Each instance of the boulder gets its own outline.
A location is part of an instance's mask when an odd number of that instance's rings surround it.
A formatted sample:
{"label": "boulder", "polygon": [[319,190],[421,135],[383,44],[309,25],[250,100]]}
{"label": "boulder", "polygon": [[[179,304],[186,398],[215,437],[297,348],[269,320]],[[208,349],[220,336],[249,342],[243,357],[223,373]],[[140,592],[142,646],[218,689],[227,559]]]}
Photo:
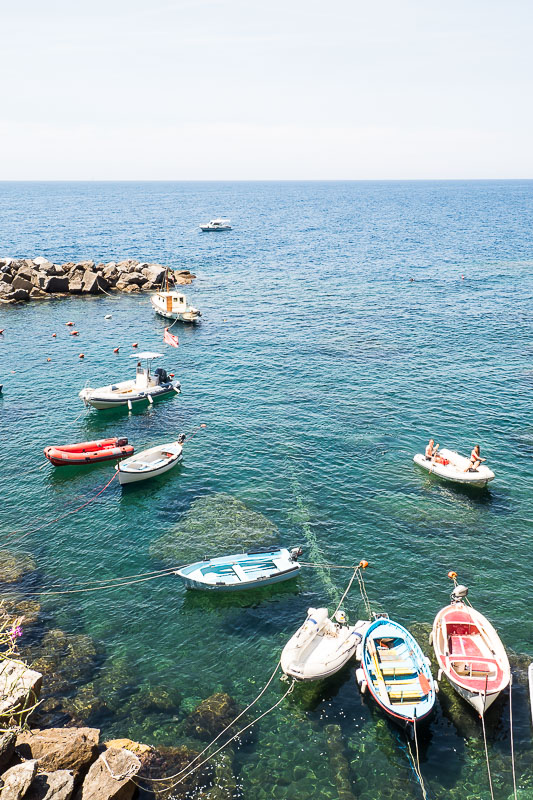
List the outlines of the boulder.
{"label": "boulder", "polygon": [[98,275],[94,272],[88,269],[87,269],[83,275],[83,279],[82,292],[85,294],[98,294],[100,290],[98,283]]}
{"label": "boulder", "polygon": [[30,299],[49,299],[49,294],[41,289],[34,287],[31,291],[29,297],[30,295]]}
{"label": "boulder", "polygon": [[13,766],[3,774],[2,778],[3,782],[3,787],[1,793],[2,800],[19,800],[24,796],[33,780],[37,769],[37,760],[29,760],[24,763]]}
{"label": "boulder", "polygon": [[69,280],[67,276],[63,276],[51,275],[45,279],[41,287],[45,292],[52,293],[66,293],[69,289]]}
{"label": "boulder", "polygon": [[37,569],[37,564],[31,555],[22,553],[16,554],[9,550],[0,550],[0,583],[5,583],[10,584],[19,582],[27,575],[33,572]]}
{"label": "boulder", "polygon": [[40,256],[33,259],[33,264],[40,267],[46,265],[51,266],[51,262],[47,261],[49,260],[44,257]]}
{"label": "boulder", "polygon": [[110,283],[108,281],[103,275],[103,270],[102,272],[101,270],[97,272],[98,281],[98,285],[100,289],[106,290],[110,287]]}
{"label": "boulder", "polygon": [[73,294],[82,294],[83,284],[82,277],[79,273],[75,273],[74,277],[69,277],[68,282],[68,291]]}
{"label": "boulder", "polygon": [[97,757],[99,738],[99,730],[92,728],[53,728],[42,730],[36,730],[24,731],[17,736],[16,749],[22,758],[35,758],[39,760],[39,766],[41,770],[51,772],[57,770],[72,770],[75,774],[91,763]]}
{"label": "boulder", "polygon": [[0,270],[0,282],[4,282],[10,284],[12,283],[13,277],[10,272],[6,271],[2,272]]}
{"label": "boulder", "polygon": [[27,301],[29,298],[29,292],[25,289],[20,288],[13,291],[6,295],[5,296],[6,299],[14,302],[18,302]]}
{"label": "boulder", "polygon": [[23,289],[29,293],[33,287],[31,280],[31,275],[27,278],[17,274],[12,283],[12,290]]}
{"label": "boulder", "polygon": [[117,278],[119,274],[116,263],[114,262],[110,262],[103,268],[102,273],[103,277],[108,281],[113,283]]}
{"label": "boulder", "polygon": [[29,668],[22,661],[5,658],[0,663],[0,719],[8,719],[15,715],[16,720],[26,715],[20,713],[25,709],[34,706],[39,695],[42,684],[42,674]]}
{"label": "boulder", "polygon": [[239,713],[239,709],[234,699],[228,694],[219,692],[212,695],[200,703],[188,718],[186,728],[187,732],[204,740],[209,740],[216,736],[234,720]]}
{"label": "boulder", "polygon": [[33,267],[29,267],[25,265],[19,268],[16,274],[16,278],[20,278],[27,281],[32,282],[36,271]]}
{"label": "boulder", "polygon": [[0,294],[7,294],[11,293],[12,289],[11,285],[8,283],[4,281],[0,281]]}
{"label": "boulder", "polygon": [[86,260],[88,261],[77,262],[75,266],[77,268],[79,268],[84,271],[89,270],[93,271],[92,270],[94,266],[94,261],[90,260]]}
{"label": "boulder", "polygon": [[2,257],[4,258],[0,258],[0,267],[9,268],[11,264],[13,261],[13,259],[9,257]]}
{"label": "boulder", "polygon": [[104,743],[104,746],[108,749],[114,748],[115,749],[126,749],[140,756],[142,756],[153,751],[154,747],[142,743],[136,742],[128,738],[123,738],[121,739],[110,740]]}
{"label": "boulder", "polygon": [[135,284],[141,286],[146,283],[147,279],[142,273],[136,272],[132,272],[123,277],[130,284]]}
{"label": "boulder", "polygon": [[24,796],[24,800],[70,800],[74,787],[74,776],[72,772],[67,770],[59,770],[52,772],[43,772],[36,775],[27,792]]}
{"label": "boulder", "polygon": [[73,262],[66,262],[65,264],[61,265],[61,270],[62,268],[63,273],[70,273],[76,266],[77,265]]}
{"label": "boulder", "polygon": [[137,755],[126,749],[111,748],[104,751],[91,766],[76,797],[76,800],[124,800],[130,800],[137,788],[130,778],[138,773],[141,767],[141,763]]}
{"label": "boulder", "polygon": [[146,278],[149,282],[156,284],[161,284],[164,278],[166,272],[166,268],[161,265],[157,264],[151,264],[141,269],[142,273]]}
{"label": "boulder", "polygon": [[15,731],[7,731],[0,736],[0,774],[10,761],[14,754],[16,735]]}

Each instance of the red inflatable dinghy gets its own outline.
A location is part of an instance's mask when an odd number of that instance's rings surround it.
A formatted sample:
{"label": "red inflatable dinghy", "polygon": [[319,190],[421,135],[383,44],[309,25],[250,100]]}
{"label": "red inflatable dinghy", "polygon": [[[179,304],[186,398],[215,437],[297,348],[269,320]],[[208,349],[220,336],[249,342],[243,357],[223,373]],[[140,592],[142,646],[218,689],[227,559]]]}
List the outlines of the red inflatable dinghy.
{"label": "red inflatable dinghy", "polygon": [[44,453],[47,459],[56,466],[69,465],[80,465],[122,458],[130,456],[134,453],[134,447],[128,444],[128,438],[110,438],[102,440],[54,447],[50,446],[44,449]]}

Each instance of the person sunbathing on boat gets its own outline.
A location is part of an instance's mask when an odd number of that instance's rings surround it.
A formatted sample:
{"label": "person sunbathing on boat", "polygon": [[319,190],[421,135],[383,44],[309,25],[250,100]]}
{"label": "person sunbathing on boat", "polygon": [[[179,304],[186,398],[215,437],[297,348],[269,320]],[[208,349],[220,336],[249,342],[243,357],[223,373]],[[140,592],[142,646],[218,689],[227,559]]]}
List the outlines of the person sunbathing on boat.
{"label": "person sunbathing on boat", "polygon": [[481,463],[485,461],[485,458],[481,458],[480,453],[480,446],[476,445],[472,450],[470,458],[470,462],[464,472],[473,471],[477,470]]}
{"label": "person sunbathing on boat", "polygon": [[427,460],[433,460],[437,453],[440,444],[434,445],[434,440],[430,439],[428,444],[425,450],[425,455]]}

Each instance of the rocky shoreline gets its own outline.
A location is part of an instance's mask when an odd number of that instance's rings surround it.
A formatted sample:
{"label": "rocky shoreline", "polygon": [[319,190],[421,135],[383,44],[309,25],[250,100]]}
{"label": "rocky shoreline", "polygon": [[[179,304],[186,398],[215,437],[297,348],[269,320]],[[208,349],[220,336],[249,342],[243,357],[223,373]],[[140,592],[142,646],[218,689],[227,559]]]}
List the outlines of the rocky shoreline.
{"label": "rocky shoreline", "polygon": [[32,300],[42,300],[79,295],[96,295],[114,291],[129,293],[144,291],[154,291],[159,289],[167,273],[169,287],[190,284],[196,276],[188,270],[175,270],[159,264],[128,259],[117,262],[97,263],[91,260],[65,263],[61,265],[50,262],[45,258],[40,256],[33,259],[0,258],[0,303],[8,304],[23,303]]}

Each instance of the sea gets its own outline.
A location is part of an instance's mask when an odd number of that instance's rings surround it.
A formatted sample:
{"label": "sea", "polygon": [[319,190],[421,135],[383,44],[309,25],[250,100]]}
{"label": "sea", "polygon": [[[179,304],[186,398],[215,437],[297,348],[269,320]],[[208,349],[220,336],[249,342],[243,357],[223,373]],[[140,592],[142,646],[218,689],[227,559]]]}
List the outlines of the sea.
{"label": "sea", "polygon": [[[329,680],[298,685],[278,704],[289,685],[276,677],[245,718],[249,722],[273,707],[231,750],[230,783],[215,796],[251,800],[383,800],[388,799],[489,800],[488,757],[495,800],[513,799],[513,766],[520,800],[533,798],[531,714],[526,667],[533,658],[533,575],[531,564],[533,477],[533,181],[0,183],[0,257],[45,257],[54,262],[140,260],[192,271],[197,277],[185,290],[188,300],[203,312],[199,326],[175,325],[179,348],[162,343],[165,320],[155,315],[145,293],[65,298],[0,308],[1,547],[34,560],[36,568],[15,591],[40,603],[39,622],[27,634],[37,653],[42,638],[62,632],[94,647],[92,667],[67,673],[59,692],[81,722],[101,728],[103,740],[125,736],[158,747],[205,746],[191,727],[191,716],[206,697],[228,695],[241,710],[256,698],[276,668],[282,648],[312,607],[334,610],[361,558],[369,562],[362,576],[371,608],[409,627],[429,654],[428,636],[435,614],[449,602],[451,569],[469,589],[470,602],[494,623],[511,658],[513,682],[482,721],[442,680],[434,714],[413,741],[381,715],[371,699],[360,694],[352,662]],[[272,543],[303,548],[300,577],[276,587],[221,596],[187,591],[173,573],[147,580],[158,571],[204,557],[236,552],[243,542],[261,546]],[[122,489],[113,478],[113,462],[82,468],[55,468],[43,458],[44,446],[125,435],[137,450],[176,438],[187,433],[182,465],[153,481]],[[161,352],[160,365],[180,379],[183,394],[131,412],[86,410],[77,394],[86,385],[99,386],[132,377],[139,350]],[[430,439],[467,455],[476,443],[496,477],[485,490],[442,483],[412,463]],[[368,617],[362,592],[356,580],[342,605],[351,622]],[[232,231],[201,234],[199,224],[219,215],[231,217]],[[74,587],[91,591],[57,595]]]}

